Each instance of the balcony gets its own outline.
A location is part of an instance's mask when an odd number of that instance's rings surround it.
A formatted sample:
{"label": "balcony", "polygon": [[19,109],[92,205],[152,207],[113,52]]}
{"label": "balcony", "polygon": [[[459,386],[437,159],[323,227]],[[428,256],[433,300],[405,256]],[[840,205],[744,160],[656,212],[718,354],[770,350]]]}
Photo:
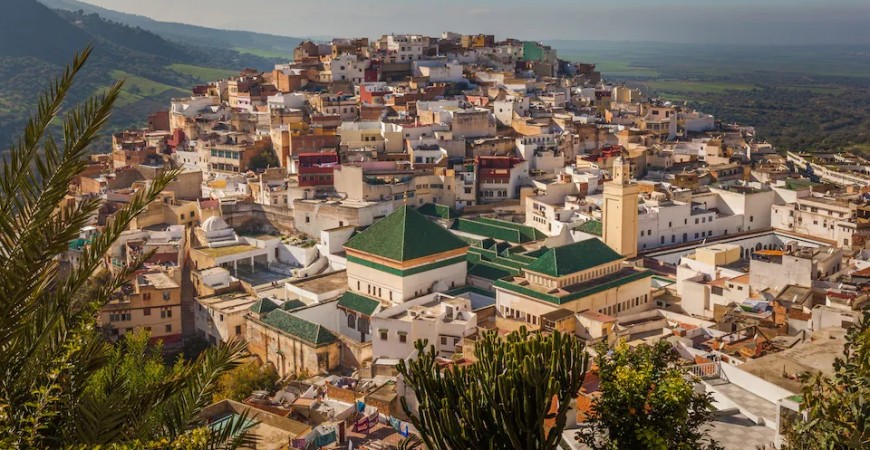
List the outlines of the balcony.
{"label": "balcony", "polygon": [[713,362],[692,365],[687,367],[687,372],[698,378],[706,380],[720,378],[721,374],[720,364],[717,360]]}

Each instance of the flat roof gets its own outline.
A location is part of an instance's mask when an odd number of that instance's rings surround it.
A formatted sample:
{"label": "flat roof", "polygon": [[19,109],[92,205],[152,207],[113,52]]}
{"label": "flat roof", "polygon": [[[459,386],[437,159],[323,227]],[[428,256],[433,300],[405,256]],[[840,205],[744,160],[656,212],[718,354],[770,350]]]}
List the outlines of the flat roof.
{"label": "flat roof", "polygon": [[201,304],[222,312],[229,313],[240,311],[246,311],[249,307],[259,299],[255,296],[250,295],[245,292],[234,292],[231,293],[199,298],[196,300]]}
{"label": "flat roof", "polygon": [[170,289],[179,287],[179,285],[166,274],[162,272],[153,272],[151,273],[145,273],[140,275],[141,279],[139,282],[140,285],[151,285],[158,289]]}
{"label": "flat roof", "polygon": [[[833,371],[833,365],[835,358],[841,356],[845,341],[846,330],[841,328],[827,328],[813,333],[813,340],[796,345],[791,348],[750,360],[738,367],[743,370],[794,393],[800,393],[802,385],[796,375],[806,372],[830,375]],[[790,377],[783,376],[784,373]]]}
{"label": "flat roof", "polygon": [[347,288],[347,281],[348,279],[346,270],[342,270],[329,273],[291,282],[290,284],[300,289],[317,294],[321,294]]}
{"label": "flat roof", "polygon": [[205,247],[194,249],[212,257],[218,257],[244,253],[250,251],[258,249],[256,247],[245,244],[238,244],[236,245],[221,247]]}

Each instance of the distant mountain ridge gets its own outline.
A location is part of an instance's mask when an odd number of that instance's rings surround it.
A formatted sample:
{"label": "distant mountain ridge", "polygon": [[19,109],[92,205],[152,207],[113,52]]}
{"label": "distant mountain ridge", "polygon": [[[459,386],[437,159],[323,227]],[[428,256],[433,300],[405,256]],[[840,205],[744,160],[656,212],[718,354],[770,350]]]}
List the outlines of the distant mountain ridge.
{"label": "distant mountain ridge", "polygon": [[246,67],[268,70],[276,63],[290,58],[275,59],[235,51],[225,47],[199,46],[189,42],[179,42],[168,39],[143,28],[105,19],[96,13],[80,10],[51,9],[37,0],[3,0],[0,16],[0,96],[0,154],[4,151],[21,130],[28,114],[33,111],[38,94],[47,87],[50,80],[59,75],[75,54],[90,44],[95,49],[68,98],[70,103],[78,102],[122,79],[127,80],[110,122],[110,129],[117,129],[144,125],[149,113],[168,108],[171,97],[189,95],[192,86],[233,74]]}
{"label": "distant mountain ridge", "polygon": [[280,36],[262,33],[243,31],[217,29],[181,23],[159,21],[143,16],[116,11],[74,0],[38,0],[50,8],[72,11],[82,10],[86,13],[95,13],[106,19],[134,27],[138,27],[156,34],[167,40],[190,45],[228,49],[253,50],[268,52],[285,53],[288,58],[292,55],[292,51],[303,39],[295,37]]}

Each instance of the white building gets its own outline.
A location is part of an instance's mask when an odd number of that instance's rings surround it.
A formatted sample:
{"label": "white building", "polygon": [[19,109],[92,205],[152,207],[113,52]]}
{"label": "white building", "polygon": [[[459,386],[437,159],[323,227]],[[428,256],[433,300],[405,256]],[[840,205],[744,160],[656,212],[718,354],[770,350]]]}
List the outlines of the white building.
{"label": "white building", "polygon": [[221,294],[205,297],[196,297],[195,322],[197,335],[207,340],[210,344],[214,345],[244,338],[245,316],[250,308],[259,299],[244,292],[233,292],[226,294]]}
{"label": "white building", "polygon": [[638,250],[642,251],[664,246],[684,243],[769,228],[771,226],[769,213],[775,200],[775,193],[767,188],[756,188],[731,185],[733,186],[710,187],[710,193],[693,196],[691,203],[665,199],[664,193],[655,193],[640,206],[638,220]]}
{"label": "white building", "polygon": [[845,247],[851,247],[853,235],[858,231],[859,225],[855,219],[856,206],[848,203],[821,197],[810,197],[808,189],[805,194],[793,202],[782,205],[774,205],[771,210],[771,226],[777,229],[785,230],[804,235],[828,240]]}
{"label": "white building", "polygon": [[468,298],[450,296],[445,294],[434,293],[380,311],[372,317],[371,325],[374,332],[372,343],[373,361],[381,358],[404,359],[415,351],[414,343],[421,339],[434,346],[439,356],[450,358],[456,353],[456,349],[464,337],[475,332],[477,324],[476,315],[472,310],[471,302]]}

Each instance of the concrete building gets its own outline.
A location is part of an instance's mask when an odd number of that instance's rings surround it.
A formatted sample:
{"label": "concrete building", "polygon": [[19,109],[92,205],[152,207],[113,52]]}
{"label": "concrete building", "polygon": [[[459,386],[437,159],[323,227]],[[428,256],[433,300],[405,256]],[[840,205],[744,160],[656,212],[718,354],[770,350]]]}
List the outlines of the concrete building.
{"label": "concrete building", "polygon": [[790,244],[781,250],[757,250],[753,252],[750,267],[750,277],[753,288],[760,290],[769,289],[776,291],[789,284],[806,286],[816,280],[823,280],[839,272],[843,266],[843,250],[835,247],[800,247],[796,244]]}
{"label": "concrete building", "polygon": [[640,252],[660,247],[770,228],[770,217],[769,212],[777,196],[770,188],[735,185],[715,185],[709,187],[709,192],[691,195],[691,201],[677,201],[664,198],[665,194],[656,191],[641,205],[638,218],[638,242]]}
{"label": "concrete building", "polygon": [[868,225],[866,221],[859,221],[856,216],[857,205],[829,198],[810,196],[809,190],[796,193],[797,197],[794,202],[773,206],[770,214],[772,227],[804,235],[824,239],[848,248],[852,246],[855,235],[860,230],[866,229]]}
{"label": "concrete building", "polygon": [[160,340],[168,347],[173,347],[181,344],[182,329],[181,324],[181,287],[172,275],[179,276],[178,272],[166,273],[159,270],[153,270],[137,274],[131,282],[122,288],[119,298],[111,301],[101,309],[99,319],[102,326],[107,327],[112,336],[119,337],[126,333],[144,330],[149,332],[152,340]]}
{"label": "concrete building", "polygon": [[372,340],[373,362],[382,358],[393,359],[403,359],[415,352],[415,343],[419,340],[424,340],[434,346],[439,356],[450,358],[457,353],[457,348],[464,337],[476,331],[477,319],[476,315],[472,310],[472,303],[470,299],[462,297],[453,297],[445,294],[435,293],[390,307],[379,312],[372,317],[371,326],[374,333]]}
{"label": "concrete building", "polygon": [[747,286],[748,261],[744,259],[739,245],[729,244],[717,244],[697,248],[693,254],[682,257],[677,268],[676,292],[681,298],[680,307],[686,314],[713,318],[715,305],[726,306],[732,302],[741,303],[750,298],[751,293]]}
{"label": "concrete building", "polygon": [[246,321],[245,317],[252,305],[258,301],[257,297],[251,295],[246,292],[232,292],[196,298],[195,323],[197,335],[214,345],[244,338]]}
{"label": "concrete building", "polygon": [[294,228],[310,236],[319,236],[322,231],[349,226],[357,227],[371,225],[376,220],[384,217],[394,210],[393,202],[346,200],[335,200],[295,199],[293,205]]}
{"label": "concrete building", "polygon": [[475,176],[477,184],[478,201],[483,203],[490,202],[499,202],[519,197],[519,187],[529,179],[529,165],[527,161],[511,156],[480,156],[475,159]]}

